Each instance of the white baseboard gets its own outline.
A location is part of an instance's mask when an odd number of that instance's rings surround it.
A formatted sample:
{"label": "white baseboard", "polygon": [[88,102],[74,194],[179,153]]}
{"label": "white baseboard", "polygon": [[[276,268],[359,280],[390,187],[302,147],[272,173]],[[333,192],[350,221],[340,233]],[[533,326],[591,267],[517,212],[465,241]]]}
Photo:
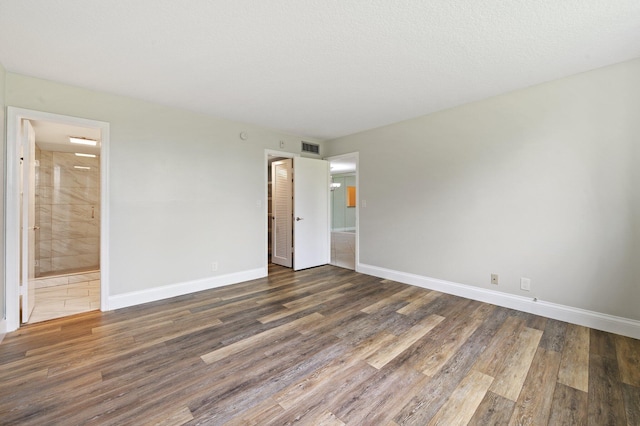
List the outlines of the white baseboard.
{"label": "white baseboard", "polygon": [[2,342],[4,337],[7,332],[7,322],[5,319],[1,318],[0,319],[0,343]]}
{"label": "white baseboard", "polygon": [[358,264],[358,272],[374,276],[420,287],[513,309],[592,328],[634,338],[640,339],[640,321],[553,303],[472,286],[422,276],[404,272],[387,269],[365,264]]}
{"label": "white baseboard", "polygon": [[258,268],[252,270],[212,277],[143,290],[118,295],[110,296],[108,305],[110,310],[132,306],[164,299],[219,287],[260,278],[267,276],[267,268]]}

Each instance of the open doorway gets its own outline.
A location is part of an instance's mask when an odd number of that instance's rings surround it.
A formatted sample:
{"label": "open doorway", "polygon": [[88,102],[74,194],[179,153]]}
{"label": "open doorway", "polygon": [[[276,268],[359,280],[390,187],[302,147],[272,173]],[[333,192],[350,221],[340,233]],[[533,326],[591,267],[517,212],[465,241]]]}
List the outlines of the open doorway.
{"label": "open doorway", "polygon": [[357,260],[358,201],[358,175],[357,171],[358,157],[357,153],[353,153],[329,158],[331,178],[331,194],[330,198],[331,212],[331,264],[337,266],[349,269],[356,270]]}
{"label": "open doorway", "polygon": [[[82,127],[41,120],[30,120],[35,136],[35,177],[32,187],[35,197],[35,236],[33,244],[29,249],[34,262],[34,276],[32,282],[34,289],[34,308],[27,322],[32,323],[99,309],[100,305],[100,161],[101,133],[99,128]],[[23,160],[23,167],[28,165]]]}
{"label": "open doorway", "polygon": [[[292,267],[292,252],[293,230],[291,222],[292,218],[291,214],[292,208],[292,193],[279,207],[274,198],[275,194],[281,192],[276,189],[279,185],[279,180],[283,179],[287,179],[287,173],[290,173],[291,166],[286,162],[291,162],[292,157],[288,158],[278,154],[269,154],[267,158],[267,191],[268,195],[267,202],[267,230],[268,228],[267,242],[268,264],[278,264],[287,267]],[[285,223],[277,223],[275,211],[279,208],[289,209],[289,217],[285,219],[284,214],[280,221]],[[282,233],[275,230],[280,227],[284,228]],[[278,171],[281,169],[280,178]],[[280,238],[276,237],[280,234]]]}
{"label": "open doorway", "polygon": [[7,178],[6,183],[7,203],[6,276],[7,328],[14,331],[22,321],[32,323],[98,309],[107,310],[106,260],[107,249],[105,215],[107,208],[107,163],[104,154],[109,135],[109,123],[9,107],[7,127]]}
{"label": "open doorway", "polygon": [[328,264],[330,258],[329,213],[329,164],[326,160],[310,158],[284,152],[265,150],[266,182],[265,194],[267,219],[265,261],[268,271],[273,263],[298,270],[305,269]]}

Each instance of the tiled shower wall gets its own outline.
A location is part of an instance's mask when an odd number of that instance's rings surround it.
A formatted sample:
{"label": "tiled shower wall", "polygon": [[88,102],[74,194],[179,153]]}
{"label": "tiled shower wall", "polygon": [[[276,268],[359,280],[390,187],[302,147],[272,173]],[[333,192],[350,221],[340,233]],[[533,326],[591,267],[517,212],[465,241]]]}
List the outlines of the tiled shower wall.
{"label": "tiled shower wall", "polygon": [[99,158],[78,157],[73,153],[53,152],[36,149],[36,158],[39,162],[36,172],[36,224],[40,229],[36,232],[35,275],[39,276],[76,271],[99,269],[100,237],[100,181]]}

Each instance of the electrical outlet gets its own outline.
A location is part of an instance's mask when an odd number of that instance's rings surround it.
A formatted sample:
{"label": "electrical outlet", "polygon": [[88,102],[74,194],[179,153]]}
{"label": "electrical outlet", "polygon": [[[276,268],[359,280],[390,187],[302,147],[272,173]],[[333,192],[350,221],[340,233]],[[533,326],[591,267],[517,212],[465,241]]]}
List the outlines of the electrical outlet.
{"label": "electrical outlet", "polygon": [[215,272],[218,270],[218,262],[212,262],[211,268],[212,266],[212,271]]}
{"label": "electrical outlet", "polygon": [[285,146],[285,142],[282,140],[279,141],[279,146],[280,148],[284,148]]}
{"label": "electrical outlet", "polygon": [[530,291],[530,288],[531,280],[528,278],[521,277],[520,284],[521,289],[525,291]]}
{"label": "electrical outlet", "polygon": [[491,283],[495,285],[498,285],[499,283],[499,278],[498,274],[491,274]]}

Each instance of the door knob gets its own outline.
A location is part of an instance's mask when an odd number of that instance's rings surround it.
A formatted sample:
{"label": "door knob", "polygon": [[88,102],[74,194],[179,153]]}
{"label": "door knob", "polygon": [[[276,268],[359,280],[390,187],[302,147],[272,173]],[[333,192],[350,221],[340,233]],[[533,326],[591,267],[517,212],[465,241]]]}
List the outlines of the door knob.
{"label": "door knob", "polygon": [[33,226],[34,231],[35,230],[39,230],[41,228],[38,226]]}
{"label": "door knob", "polygon": [[296,221],[300,221],[304,219],[303,218],[297,217],[296,216]]}

